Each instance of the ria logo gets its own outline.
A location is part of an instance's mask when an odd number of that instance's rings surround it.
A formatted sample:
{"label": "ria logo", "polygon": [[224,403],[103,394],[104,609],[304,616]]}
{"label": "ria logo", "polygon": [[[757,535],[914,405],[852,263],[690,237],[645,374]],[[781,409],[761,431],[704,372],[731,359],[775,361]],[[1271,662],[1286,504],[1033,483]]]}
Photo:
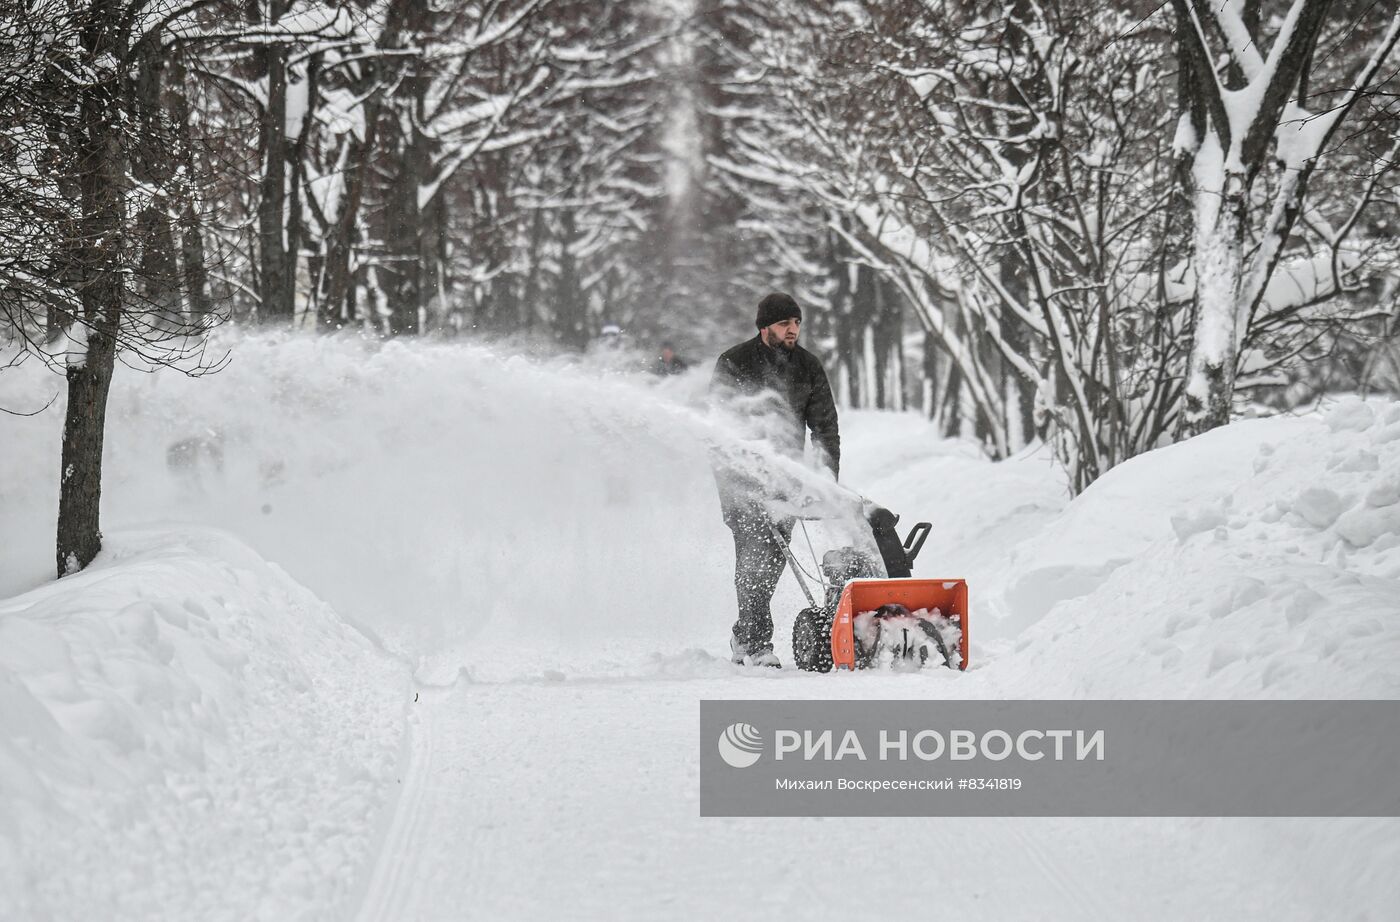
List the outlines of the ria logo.
{"label": "ria logo", "polygon": [[730,766],[736,768],[746,768],[756,763],[762,755],[762,739],[758,730],[748,723],[736,723],[728,726],[718,740],[718,750],[723,760]]}

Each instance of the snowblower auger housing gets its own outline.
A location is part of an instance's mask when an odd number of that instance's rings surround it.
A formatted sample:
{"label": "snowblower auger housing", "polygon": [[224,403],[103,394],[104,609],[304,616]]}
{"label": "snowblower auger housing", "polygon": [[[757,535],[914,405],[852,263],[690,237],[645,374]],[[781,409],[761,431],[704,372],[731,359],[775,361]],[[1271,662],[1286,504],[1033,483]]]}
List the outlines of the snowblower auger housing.
{"label": "snowblower auger housing", "polygon": [[874,562],[855,549],[843,548],[826,552],[821,565],[826,591],[825,604],[814,604],[800,612],[793,625],[793,656],[800,670],[819,671],[866,668],[888,658],[919,668],[933,651],[945,666],[966,670],[969,658],[968,621],[968,587],[964,578],[918,579],[910,577],[913,562],[931,530],[930,523],[917,523],[902,543],[894,529],[898,517],[878,507],[869,518],[888,576],[880,576]]}
{"label": "snowblower auger housing", "polygon": [[870,653],[856,639],[855,620],[863,612],[879,612],[887,606],[902,606],[909,613],[921,611],[939,612],[942,617],[957,623],[959,630],[955,649],[958,656],[952,657],[954,649],[943,649],[944,640],[936,632],[929,635],[951,664],[964,671],[968,663],[968,586],[964,579],[860,579],[849,582],[842,591],[830,628],[831,661],[834,668],[851,670],[872,665]]}

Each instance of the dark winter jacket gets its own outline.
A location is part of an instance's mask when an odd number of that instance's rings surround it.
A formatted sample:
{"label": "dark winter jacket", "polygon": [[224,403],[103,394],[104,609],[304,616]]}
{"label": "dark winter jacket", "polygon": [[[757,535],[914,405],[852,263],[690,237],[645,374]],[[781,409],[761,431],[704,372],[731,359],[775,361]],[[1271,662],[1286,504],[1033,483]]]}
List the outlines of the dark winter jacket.
{"label": "dark winter jacket", "polygon": [[[723,353],[717,360],[710,387],[711,398],[736,413],[754,418],[757,432],[781,452],[796,456],[801,455],[808,430],[834,475],[839,473],[840,443],[837,412],[829,381],[818,359],[799,345],[790,352],[769,347],[757,336]],[[721,469],[717,469],[722,504],[727,514],[746,487]]]}

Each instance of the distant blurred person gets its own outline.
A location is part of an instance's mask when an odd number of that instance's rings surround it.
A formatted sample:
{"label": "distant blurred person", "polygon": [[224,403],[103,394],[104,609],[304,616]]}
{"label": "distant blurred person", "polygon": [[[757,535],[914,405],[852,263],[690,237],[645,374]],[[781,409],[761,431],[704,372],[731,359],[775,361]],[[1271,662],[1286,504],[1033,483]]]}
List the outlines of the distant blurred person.
{"label": "distant blurred person", "polygon": [[608,323],[602,326],[598,341],[601,348],[608,351],[620,351],[623,346],[623,334],[620,325]]}
{"label": "distant blurred person", "polygon": [[653,364],[652,373],[659,376],[668,376],[681,374],[688,369],[689,365],[675,353],[670,342],[662,342],[660,354]]}
{"label": "distant blurred person", "polygon": [[169,444],[166,453],[166,462],[173,479],[179,486],[182,494],[187,497],[203,495],[210,484],[223,476],[224,470],[224,436],[222,431],[207,429],[201,432]]}
{"label": "distant blurred person", "polygon": [[[816,357],[797,344],[802,320],[801,308],[789,294],[773,292],[759,302],[756,321],[758,335],[726,351],[717,361],[710,386],[711,401],[749,419],[759,437],[779,453],[801,457],[808,430],[834,480],[839,471],[840,443],[837,411],[827,375]],[[785,546],[790,540],[795,519],[789,516],[773,517],[767,502],[780,497],[776,484],[759,482],[752,474],[721,464],[715,472],[724,521],[733,533],[736,557],[735,582],[739,615],[730,642],[733,663],[777,667],[781,665],[773,650],[771,600],[786,563]]]}

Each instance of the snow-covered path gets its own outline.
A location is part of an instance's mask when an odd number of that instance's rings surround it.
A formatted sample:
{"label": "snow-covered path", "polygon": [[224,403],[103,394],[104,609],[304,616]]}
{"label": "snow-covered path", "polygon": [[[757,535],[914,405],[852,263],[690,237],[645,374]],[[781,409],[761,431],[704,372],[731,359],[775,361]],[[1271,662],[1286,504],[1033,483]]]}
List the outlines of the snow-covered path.
{"label": "snow-covered path", "polygon": [[411,759],[404,769],[398,809],[357,922],[486,919],[561,919],[849,918],[870,913],[988,919],[1315,919],[1331,917],[1342,881],[1356,872],[1331,848],[1310,850],[1306,874],[1295,864],[1303,841],[1322,846],[1345,824],[1307,820],[981,819],[765,819],[701,818],[698,813],[698,700],[728,697],[824,697],[833,694],[832,681],[847,681],[838,694],[883,697],[923,696],[934,686],[921,678],[787,677],[774,681],[740,677],[460,684],[448,689],[422,688],[410,715]]}

